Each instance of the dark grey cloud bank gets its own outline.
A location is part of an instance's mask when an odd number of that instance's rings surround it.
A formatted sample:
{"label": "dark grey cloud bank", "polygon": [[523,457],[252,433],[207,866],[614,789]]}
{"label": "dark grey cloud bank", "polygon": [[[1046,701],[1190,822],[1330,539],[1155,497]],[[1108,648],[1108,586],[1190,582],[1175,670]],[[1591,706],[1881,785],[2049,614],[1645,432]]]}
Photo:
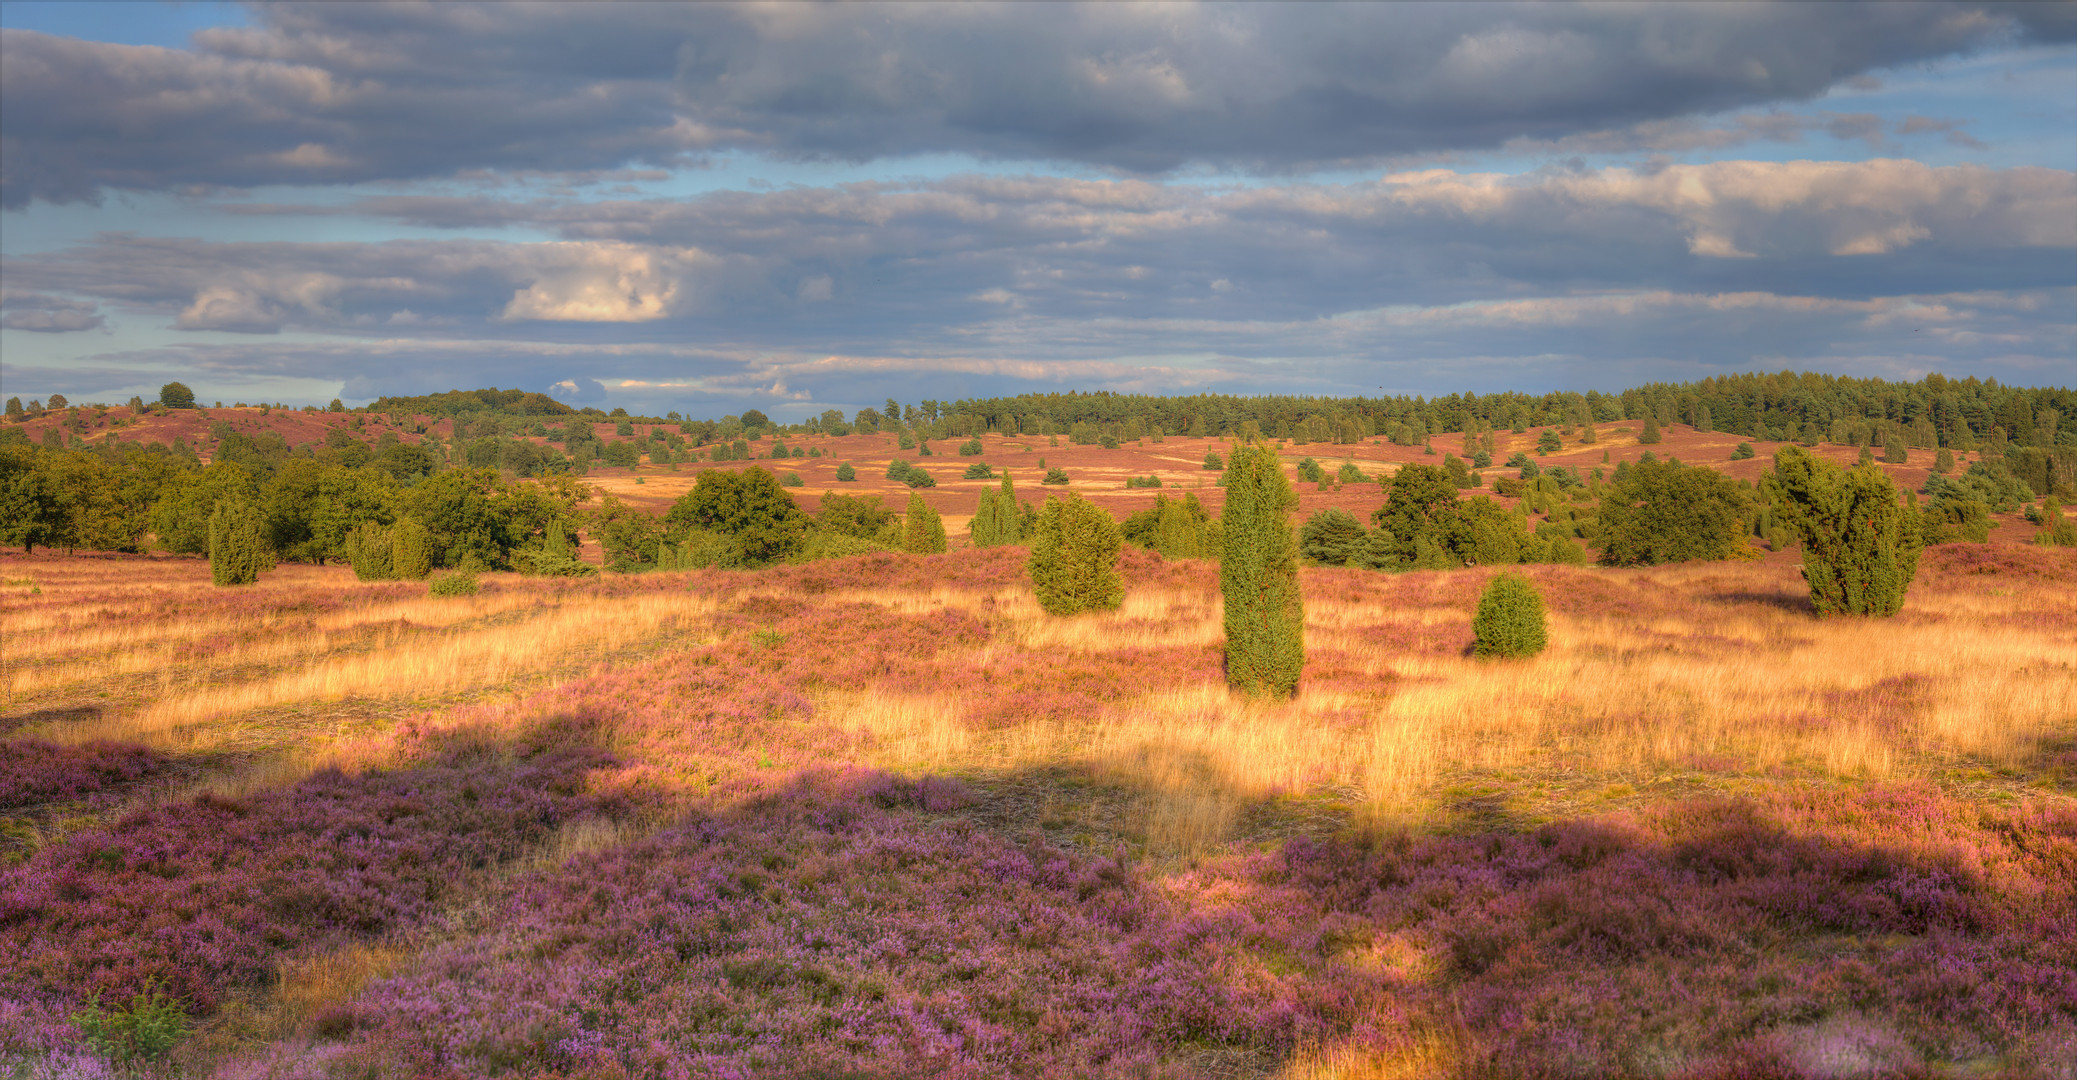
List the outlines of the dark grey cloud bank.
{"label": "dark grey cloud bank", "polygon": [[2077,319],[2069,262],[2077,243],[2077,173],[1877,162],[1742,162],[1502,176],[1428,170],[1361,184],[1210,188],[1126,180],[972,177],[915,185],[866,184],[669,200],[514,202],[483,198],[386,198],[340,207],[335,212],[436,227],[527,225],[562,237],[551,242],[226,243],[107,234],[90,246],[8,260],[10,287],[83,297],[185,330],[337,335],[339,342],[197,345],[124,358],[247,376],[345,376],[352,397],[498,382],[539,388],[565,379],[609,378],[614,400],[684,409],[698,402],[868,402],[922,380],[936,397],[1027,388],[1334,390],[1599,385],[1785,365],[1898,376],[1944,367],[2042,382],[2067,379]]}
{"label": "dark grey cloud bank", "polygon": [[[891,341],[934,350],[972,343],[978,328],[1029,319],[1212,324],[1328,318],[1372,309],[1554,299],[1621,291],[1744,292],[1837,299],[2068,286],[2077,233],[2077,173],[2046,169],[1931,168],[1908,160],[1857,163],[1738,162],[1509,177],[1436,171],[1394,174],[1374,183],[1212,189],[1134,181],[972,177],[918,185],[866,184],[673,200],[523,203],[481,198],[384,198],[336,211],[434,227],[527,225],[563,236],[548,243],[403,240],[368,243],[228,243],[110,234],[85,247],[9,259],[5,273],[16,288],[89,297],[156,315],[179,329],[271,333],[285,329],[376,336],[519,336],[557,341],[737,341],[753,347],[879,352]],[[1050,355],[1074,351],[1050,339],[1028,345]]]}
{"label": "dark grey cloud bank", "polygon": [[189,50],[120,46],[7,30],[0,45],[0,205],[93,199],[100,191],[436,178],[478,170],[577,171],[681,164],[722,148],[853,160],[938,151],[1159,172],[1192,163],[1273,172],[1374,161],[1395,155],[1602,134],[1740,106],[1809,98],[1858,73],[2010,41],[2077,39],[2071,4],[1929,4],[1299,5],[514,5],[353,3],[257,7],[255,28],[204,30]]}

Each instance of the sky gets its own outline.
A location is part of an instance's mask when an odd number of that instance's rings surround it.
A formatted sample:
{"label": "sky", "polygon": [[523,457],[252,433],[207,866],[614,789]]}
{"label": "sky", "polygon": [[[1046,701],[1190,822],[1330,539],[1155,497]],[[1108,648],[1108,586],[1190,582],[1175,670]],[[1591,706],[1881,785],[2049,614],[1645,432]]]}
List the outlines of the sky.
{"label": "sky", "polygon": [[712,418],[754,407],[781,418],[902,401],[1058,391],[1358,395],[1601,389],[1783,368],[1907,380],[1935,371],[2025,385],[2077,385],[2077,5],[1976,3],[920,4],[6,3],[0,3],[0,395],[119,403],[178,378],[204,400],[318,403],[491,386],[551,392],[569,403]]}

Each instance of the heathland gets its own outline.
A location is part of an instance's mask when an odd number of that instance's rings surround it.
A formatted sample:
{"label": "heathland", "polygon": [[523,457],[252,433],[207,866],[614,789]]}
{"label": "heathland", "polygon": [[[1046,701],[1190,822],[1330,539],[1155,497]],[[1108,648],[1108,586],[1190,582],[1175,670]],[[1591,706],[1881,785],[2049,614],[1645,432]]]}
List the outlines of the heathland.
{"label": "heathland", "polygon": [[[2001,424],[1925,433],[1911,421],[1721,433],[1674,398],[1625,419],[1524,412],[1446,432],[1375,420],[1232,432],[1278,449],[1307,530],[1303,677],[1288,699],[1234,695],[1223,672],[1218,530],[1225,427],[944,430],[940,417],[810,430],[705,429],[682,419],[555,415],[556,441],[505,414],[66,408],[9,425],[6,527],[46,530],[0,556],[0,1075],[295,1077],[1055,1076],[1474,1077],[2077,1076],[2077,547],[2058,545],[2056,409],[2031,408],[2023,438]],[[1760,482],[1785,440],[1871,472],[1918,499],[1930,541],[1894,617],[1820,617]],[[1066,490],[1127,524],[1118,608],[1060,618],[1035,599],[1018,510]],[[1674,458],[1727,478],[1729,558],[1611,560],[1604,513]],[[1549,647],[1523,660],[1475,656],[1472,612],[1503,561],[1543,597]],[[1429,464],[1473,505],[1462,544],[1437,531],[1395,546],[1390,480]],[[271,548],[255,584],[216,586],[191,517],[245,499]],[[699,476],[765,468],[801,515],[731,532],[762,493],[693,499]],[[533,533],[470,540],[450,503],[532,524]],[[937,540],[898,519],[912,494],[937,514]],[[159,464],[159,500],[133,490]]]}

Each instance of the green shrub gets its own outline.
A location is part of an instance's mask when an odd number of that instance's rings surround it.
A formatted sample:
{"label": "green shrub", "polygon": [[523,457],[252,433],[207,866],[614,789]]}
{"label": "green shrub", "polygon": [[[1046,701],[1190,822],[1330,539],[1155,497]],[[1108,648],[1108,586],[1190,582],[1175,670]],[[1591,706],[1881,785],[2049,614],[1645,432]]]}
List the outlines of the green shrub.
{"label": "green shrub", "polygon": [[839,465],[836,471],[835,477],[838,482],[854,482],[856,478],[856,470],[849,462]]}
{"label": "green shrub", "polygon": [[913,554],[944,553],[947,549],[946,535],[940,515],[921,498],[920,494],[911,493],[904,519],[903,538],[903,550]]}
{"label": "green shrub", "polygon": [[986,463],[976,462],[969,465],[965,470],[962,479],[991,479],[995,476],[991,468]]}
{"label": "green shrub", "polygon": [[1307,457],[1298,464],[1296,471],[1298,479],[1302,482],[1320,482],[1324,477],[1324,472],[1315,459]]}
{"label": "green shrub", "polygon": [[725,565],[754,567],[784,560],[797,552],[809,524],[808,519],[771,473],[759,467],[740,471],[710,470],[700,473],[691,492],[678,500],[664,519],[665,529],[675,538],[690,526],[710,530],[727,538],[732,549]]}
{"label": "green shrub", "polygon": [[1298,502],[1280,467],[1274,451],[1261,445],[1235,448],[1227,477],[1220,570],[1224,615],[1226,677],[1230,686],[1244,693],[1284,697],[1295,691],[1304,663],[1303,610],[1297,579],[1297,550],[1287,518]]}
{"label": "green shrub", "polygon": [[1129,477],[1125,483],[1125,487],[1129,489],[1157,489],[1162,487],[1163,483],[1158,475],[1151,474],[1144,477]]}
{"label": "green shrub", "polygon": [[1217,451],[1208,451],[1205,456],[1203,464],[1204,469],[1210,471],[1222,471],[1225,467],[1225,461]]}
{"label": "green shrub", "polygon": [[1751,443],[1746,441],[1741,441],[1734,448],[1730,456],[1731,460],[1746,460],[1755,457],[1755,451]]}
{"label": "green shrub", "polygon": [[1353,557],[1366,532],[1362,525],[1348,512],[1339,508],[1328,508],[1316,512],[1308,518],[1300,532],[1300,552],[1305,558],[1324,565],[1346,565]]}
{"label": "green shrub", "polygon": [[911,462],[900,459],[893,459],[888,465],[884,475],[886,479],[898,481],[905,480],[909,472],[914,466]]}
{"label": "green shrub", "polygon": [[1476,655],[1484,657],[1515,658],[1533,656],[1544,650],[1547,643],[1544,601],[1532,582],[1516,574],[1505,573],[1494,576],[1482,592],[1473,622]]}
{"label": "green shrub", "polygon": [[1536,446],[1538,454],[1546,454],[1555,453],[1562,450],[1562,440],[1555,429],[1545,428],[1539,436]]}
{"label": "green shrub", "polygon": [[804,486],[804,482],[802,478],[799,474],[792,472],[788,472],[780,474],[779,481],[782,487],[800,487]]}
{"label": "green shrub", "polygon": [[1986,543],[1993,525],[1989,506],[1984,502],[1972,500],[1946,499],[1928,503],[1920,511],[1923,542],[1928,545],[1962,542]]}
{"label": "green shrub", "polygon": [[422,580],[429,574],[433,565],[432,539],[429,531],[414,519],[406,517],[399,520],[389,531],[390,555],[390,571],[397,578],[405,580]]}
{"label": "green shrub", "polygon": [[896,550],[869,538],[833,533],[820,529],[810,531],[800,550],[789,562],[802,563],[825,559],[850,557],[860,555],[881,553]]}
{"label": "green shrub", "polygon": [[1662,433],[1655,414],[1648,410],[1644,418],[1643,429],[1638,439],[1639,444],[1659,444],[1662,440]]}
{"label": "green shrub", "polygon": [[1040,606],[1052,615],[1065,616],[1088,610],[1114,610],[1122,604],[1123,582],[1115,566],[1122,542],[1120,529],[1107,513],[1072,493],[1066,499],[1049,499],[1038,517],[1027,567]]}
{"label": "green shrub", "polygon": [[476,595],[479,590],[479,584],[476,574],[469,570],[456,570],[433,576],[429,581],[428,590],[429,595],[445,597],[466,596]]}
{"label": "green shrub", "polygon": [[160,1059],[192,1029],[185,1000],[165,993],[156,980],[150,982],[125,1005],[107,1009],[101,1003],[101,992],[97,990],[87,998],[85,1007],[71,1016],[71,1021],[94,1053],[120,1064]]}
{"label": "green shrub", "polygon": [[1953,471],[1954,465],[1954,458],[1951,450],[1943,447],[1938,450],[1931,472],[1935,474],[1944,475]]}
{"label": "green shrub", "polygon": [[1921,516],[1899,505],[1895,486],[1886,474],[1869,466],[1846,471],[1793,445],[1776,453],[1774,468],[1762,484],[1780,520],[1803,545],[1803,575],[1810,589],[1812,603],[1820,616],[1844,614],[1890,616],[1900,609],[1916,569],[1922,543]]}
{"label": "green shrub", "polygon": [[1893,424],[1889,426],[1885,437],[1883,462],[1897,464],[1909,463],[1908,452],[1901,427]]}
{"label": "green shrub", "polygon": [[985,452],[982,442],[976,435],[958,447],[958,453],[962,456],[977,456]]}
{"label": "green shrub", "polygon": [[391,580],[396,576],[393,569],[394,546],[391,535],[391,530],[377,523],[367,522],[348,532],[342,542],[342,554],[354,571],[357,579],[364,581]]}
{"label": "green shrub", "polygon": [[1069,477],[1063,468],[1053,467],[1048,470],[1040,482],[1045,485],[1066,485],[1070,483]]}
{"label": "green shrub", "polygon": [[2038,514],[2041,528],[2034,538],[2034,543],[2041,546],[2077,547],[2077,525],[2063,514],[2061,502],[2056,496],[2050,495],[2043,498]]}
{"label": "green shrub", "polygon": [[[1342,483],[1361,483],[1368,482],[1370,478],[1352,461],[1344,461],[1337,470],[1336,479]],[[1445,466],[1449,459],[1445,458]]]}
{"label": "green shrub", "polygon": [[904,450],[910,450],[916,448],[916,441],[913,435],[909,431],[903,430],[898,437],[898,448]]}
{"label": "green shrub", "polygon": [[902,478],[902,482],[912,488],[934,488],[936,484],[934,477],[924,470],[917,467],[911,467]]}
{"label": "green shrub", "polygon": [[220,586],[234,586],[254,583],[261,572],[274,567],[274,553],[267,539],[264,522],[258,509],[242,498],[219,501],[211,515],[209,525],[209,554],[213,584]]}
{"label": "green shrub", "polygon": [[1621,566],[1651,565],[1669,562],[1730,559],[1748,550],[1745,540],[1750,500],[1738,483],[1708,468],[1641,459],[1633,468],[1618,471],[1618,480],[1602,498],[1598,513],[1603,564]]}
{"label": "green shrub", "polygon": [[1021,509],[1015,497],[1013,484],[1009,472],[1004,472],[999,489],[982,491],[974,517],[970,521],[970,543],[976,547],[987,547],[1021,542]]}

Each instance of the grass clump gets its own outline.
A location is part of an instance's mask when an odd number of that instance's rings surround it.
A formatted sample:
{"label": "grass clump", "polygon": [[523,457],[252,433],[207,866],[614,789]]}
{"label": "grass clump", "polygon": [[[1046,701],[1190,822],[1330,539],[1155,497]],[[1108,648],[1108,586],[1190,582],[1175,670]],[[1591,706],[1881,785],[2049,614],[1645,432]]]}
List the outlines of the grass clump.
{"label": "grass clump", "polygon": [[1520,575],[1508,573],[1495,576],[1482,592],[1473,622],[1475,656],[1498,658],[1521,658],[1538,654],[1547,647],[1545,608],[1541,595],[1532,583]]}

